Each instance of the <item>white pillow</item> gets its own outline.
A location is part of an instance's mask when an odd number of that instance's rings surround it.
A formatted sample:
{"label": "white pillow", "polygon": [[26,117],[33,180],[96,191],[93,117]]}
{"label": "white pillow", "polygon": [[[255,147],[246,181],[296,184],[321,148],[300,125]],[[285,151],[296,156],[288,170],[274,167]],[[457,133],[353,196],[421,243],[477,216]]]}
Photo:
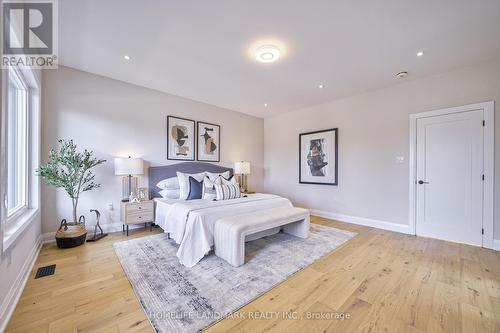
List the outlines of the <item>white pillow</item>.
{"label": "white pillow", "polygon": [[199,182],[203,180],[205,176],[205,172],[200,173],[196,174],[190,174],[179,172],[177,172],[177,177],[179,181],[179,191],[180,189],[179,199],[186,200],[189,194],[190,187],[189,184],[189,179],[190,175],[192,177]]}
{"label": "white pillow", "polygon": [[220,176],[224,177],[225,179],[229,179],[230,175],[230,172],[228,171],[224,171],[226,172],[219,173],[205,172],[206,176],[212,181],[214,181]]}
{"label": "white pillow", "polygon": [[236,178],[234,175],[231,177],[232,178],[228,180],[225,178],[220,179],[222,180],[222,184],[229,184],[240,185],[237,182]]}
{"label": "white pillow", "polygon": [[232,182],[224,183],[224,180],[223,183],[219,185],[215,184],[214,186],[216,190],[216,199],[217,201],[222,200],[226,200],[239,198],[241,197],[240,188],[238,184],[230,183]]}
{"label": "white pillow", "polygon": [[178,177],[171,177],[158,182],[156,186],[161,189],[179,189],[179,181]]}
{"label": "white pillow", "polygon": [[205,176],[203,182],[203,191],[202,198],[206,200],[212,200],[216,199],[216,193],[215,186],[213,185],[217,184],[220,185],[222,182],[222,176],[218,176],[214,181],[210,180],[208,176]]}
{"label": "white pillow", "polygon": [[159,194],[164,198],[173,199],[179,199],[179,194],[180,196],[179,189],[164,189],[160,191],[159,190]]}

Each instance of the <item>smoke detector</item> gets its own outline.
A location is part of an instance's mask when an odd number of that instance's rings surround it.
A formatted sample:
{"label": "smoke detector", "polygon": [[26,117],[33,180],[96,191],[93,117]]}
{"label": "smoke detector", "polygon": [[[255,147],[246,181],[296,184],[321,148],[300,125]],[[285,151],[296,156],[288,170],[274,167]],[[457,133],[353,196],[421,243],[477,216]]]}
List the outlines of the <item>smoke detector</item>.
{"label": "smoke detector", "polygon": [[408,72],[406,71],[402,71],[398,73],[395,76],[398,78],[403,78],[407,76],[408,76]]}

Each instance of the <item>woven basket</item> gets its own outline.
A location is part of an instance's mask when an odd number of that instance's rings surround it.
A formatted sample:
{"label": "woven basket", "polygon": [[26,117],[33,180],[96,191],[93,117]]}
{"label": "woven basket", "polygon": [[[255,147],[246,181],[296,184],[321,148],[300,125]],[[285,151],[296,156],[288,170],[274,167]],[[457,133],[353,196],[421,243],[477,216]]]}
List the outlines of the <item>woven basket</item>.
{"label": "woven basket", "polygon": [[83,216],[81,216],[79,222],[75,223],[68,223],[65,219],[61,221],[60,227],[55,236],[57,245],[60,248],[70,248],[79,246],[86,242],[87,231],[85,225],[85,220]]}

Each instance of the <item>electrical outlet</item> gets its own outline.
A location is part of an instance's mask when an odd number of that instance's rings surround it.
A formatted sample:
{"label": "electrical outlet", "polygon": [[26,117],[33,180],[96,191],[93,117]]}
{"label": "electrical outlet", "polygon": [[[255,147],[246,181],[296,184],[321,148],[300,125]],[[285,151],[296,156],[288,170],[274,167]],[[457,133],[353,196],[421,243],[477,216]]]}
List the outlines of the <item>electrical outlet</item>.
{"label": "electrical outlet", "polygon": [[396,159],[396,163],[401,164],[403,164],[405,160],[405,157],[403,156],[397,156]]}
{"label": "electrical outlet", "polygon": [[107,206],[107,210],[111,211],[115,210],[114,209],[113,203],[108,203]]}

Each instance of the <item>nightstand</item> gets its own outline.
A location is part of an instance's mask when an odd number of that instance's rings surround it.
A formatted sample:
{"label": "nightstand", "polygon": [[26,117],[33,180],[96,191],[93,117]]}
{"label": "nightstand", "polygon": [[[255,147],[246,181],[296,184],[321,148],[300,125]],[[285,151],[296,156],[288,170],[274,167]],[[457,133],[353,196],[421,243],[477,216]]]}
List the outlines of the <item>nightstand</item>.
{"label": "nightstand", "polygon": [[125,231],[125,225],[126,227],[127,236],[128,236],[129,226],[131,224],[140,224],[144,223],[145,227],[147,226],[147,222],[153,224],[154,220],[154,202],[151,200],[147,200],[136,203],[128,202],[121,202],[120,219],[123,224],[123,231]]}

